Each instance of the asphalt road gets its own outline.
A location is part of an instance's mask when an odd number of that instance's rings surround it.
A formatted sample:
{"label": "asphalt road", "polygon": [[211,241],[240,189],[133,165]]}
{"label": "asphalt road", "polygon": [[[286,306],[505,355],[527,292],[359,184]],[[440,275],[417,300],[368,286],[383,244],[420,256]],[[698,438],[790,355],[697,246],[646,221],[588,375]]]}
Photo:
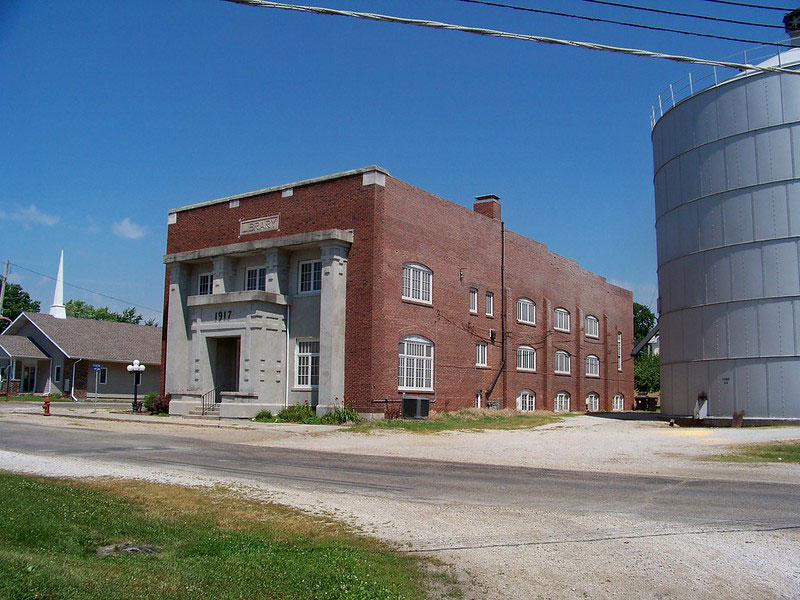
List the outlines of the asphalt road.
{"label": "asphalt road", "polygon": [[455,503],[548,510],[555,505],[575,513],[617,512],[660,521],[717,526],[730,530],[800,530],[800,485],[658,477],[458,463],[389,457],[379,457],[209,442],[154,433],[142,435],[66,427],[0,422],[0,449],[29,454],[85,458],[149,468],[173,468],[193,473],[312,490],[339,491],[430,503]]}

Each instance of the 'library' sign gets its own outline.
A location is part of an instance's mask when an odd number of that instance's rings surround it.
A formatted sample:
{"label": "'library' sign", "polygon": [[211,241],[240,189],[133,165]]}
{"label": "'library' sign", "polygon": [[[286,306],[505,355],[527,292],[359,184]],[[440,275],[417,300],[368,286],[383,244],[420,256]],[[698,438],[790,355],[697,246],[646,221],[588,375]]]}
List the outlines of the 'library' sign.
{"label": "'library' sign", "polygon": [[275,231],[279,229],[279,215],[275,215],[273,216],[262,217],[254,219],[242,220],[240,222],[240,236],[250,234],[271,231]]}

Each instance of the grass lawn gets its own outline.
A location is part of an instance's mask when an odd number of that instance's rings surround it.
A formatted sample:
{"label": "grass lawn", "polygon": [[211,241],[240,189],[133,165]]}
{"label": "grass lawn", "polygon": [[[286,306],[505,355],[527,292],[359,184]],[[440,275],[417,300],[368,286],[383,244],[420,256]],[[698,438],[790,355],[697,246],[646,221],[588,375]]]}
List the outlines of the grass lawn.
{"label": "grass lawn", "polygon": [[725,462],[744,462],[748,463],[761,462],[771,462],[800,463],[800,441],[795,440],[793,441],[788,441],[743,445],[732,450],[731,453],[717,456],[713,459]]}
{"label": "grass lawn", "polygon": [[367,432],[379,429],[396,429],[422,433],[436,433],[444,431],[460,430],[513,429],[526,429],[563,421],[564,414],[557,415],[534,413],[525,413],[512,410],[466,409],[453,412],[431,412],[428,419],[420,420],[393,419],[365,422],[352,426],[349,430],[360,432]]}
{"label": "grass lawn", "polygon": [[[86,484],[0,473],[0,598],[79,599],[179,598],[196,599],[426,599],[434,588],[437,596],[457,598],[461,595],[450,574],[381,543],[355,534],[337,521],[310,516],[282,506],[245,499],[227,490],[192,489],[144,482],[108,480]],[[126,542],[162,547],[161,553],[102,557],[95,555],[97,547]]]}
{"label": "grass lawn", "polygon": [[[44,396],[32,394],[22,394],[15,396],[0,396],[0,401],[9,402],[36,402],[40,404],[44,402]],[[53,395],[50,398],[51,402],[71,402],[72,398],[68,395],[57,396]]]}

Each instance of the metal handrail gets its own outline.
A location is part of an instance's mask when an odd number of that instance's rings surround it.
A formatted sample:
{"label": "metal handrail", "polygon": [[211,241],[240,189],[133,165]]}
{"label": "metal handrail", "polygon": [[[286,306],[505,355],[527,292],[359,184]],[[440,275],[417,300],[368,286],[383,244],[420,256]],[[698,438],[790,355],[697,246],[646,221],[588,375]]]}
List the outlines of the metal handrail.
{"label": "metal handrail", "polygon": [[216,387],[203,394],[202,399],[202,409],[201,413],[203,416],[207,414],[212,412],[216,412],[218,401],[217,403],[218,392],[221,388]]}
{"label": "metal handrail", "polygon": [[[657,102],[651,105],[650,120],[651,128],[655,127],[656,122],[680,102],[702,91],[742,74],[739,70],[713,66],[704,66],[689,73],[685,76],[666,87],[658,96]],[[745,64],[757,64],[777,56],[780,64],[780,55],[791,49],[784,47],[776,47],[769,45],[763,45],[744,50],[722,60],[730,62],[741,62]],[[792,40],[788,39],[778,42],[787,45],[791,44]]]}

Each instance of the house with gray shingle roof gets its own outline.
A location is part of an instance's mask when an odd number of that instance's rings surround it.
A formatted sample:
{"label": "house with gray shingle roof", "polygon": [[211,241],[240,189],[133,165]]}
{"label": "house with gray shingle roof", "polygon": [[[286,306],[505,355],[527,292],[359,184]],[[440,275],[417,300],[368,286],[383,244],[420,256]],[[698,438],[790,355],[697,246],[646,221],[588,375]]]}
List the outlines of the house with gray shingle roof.
{"label": "house with gray shingle roof", "polygon": [[[141,375],[138,392],[140,396],[159,390],[159,380],[162,328],[107,321],[54,316],[50,314],[23,312],[0,335],[0,374],[3,380],[2,392],[11,395],[18,393],[34,393],[39,394],[60,393],[77,399],[97,397],[106,400],[128,400],[133,397],[134,376],[125,369],[135,358],[147,367]],[[91,367],[98,363],[102,368],[96,373]]]}

